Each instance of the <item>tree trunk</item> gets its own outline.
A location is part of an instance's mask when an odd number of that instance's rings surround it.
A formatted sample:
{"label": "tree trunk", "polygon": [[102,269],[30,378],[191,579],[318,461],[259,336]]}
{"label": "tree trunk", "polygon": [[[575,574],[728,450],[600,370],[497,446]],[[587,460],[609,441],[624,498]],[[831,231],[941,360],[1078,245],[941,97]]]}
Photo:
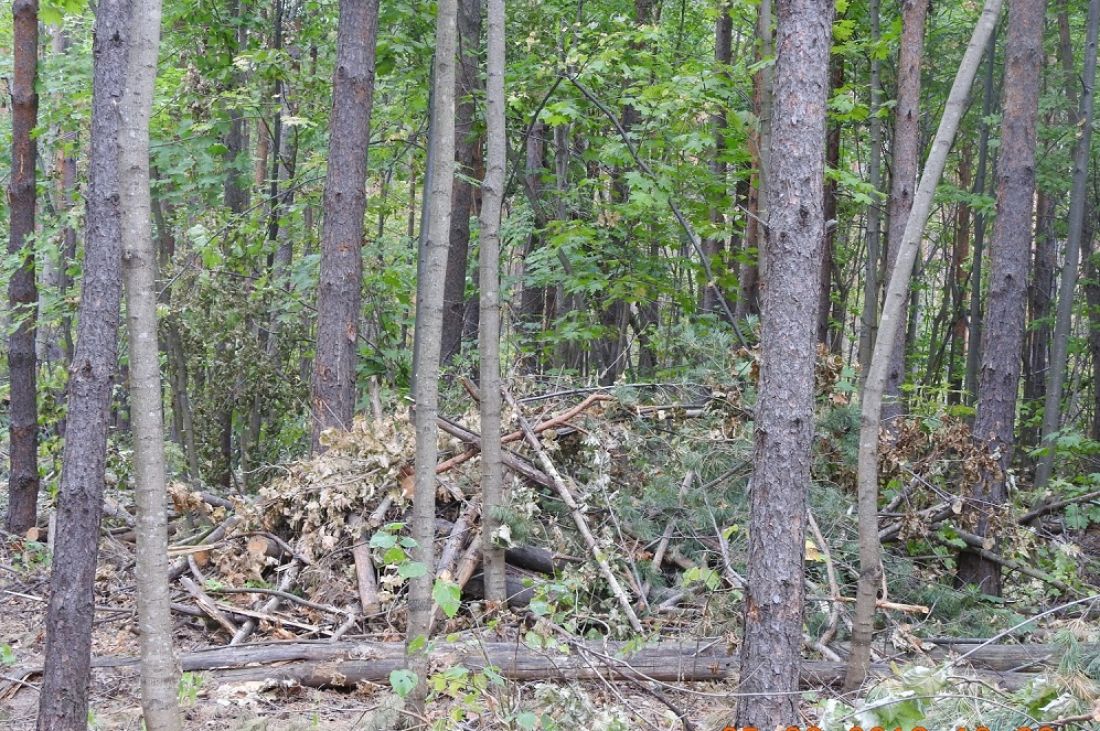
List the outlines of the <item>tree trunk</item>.
{"label": "tree trunk", "polygon": [[[750,151],[753,155],[756,174],[755,206],[749,205],[753,217],[747,227],[746,250],[739,274],[739,291],[735,315],[739,319],[760,313],[759,273],[765,248],[766,226],[768,219],[768,200],[769,160],[771,145],[773,90],[773,68],[765,63],[753,76],[753,109],[760,127],[750,137]],[[758,62],[773,57],[772,0],[759,0],[756,28]]]}
{"label": "tree trunk", "polygon": [[[968,347],[964,385],[967,403],[976,403],[981,348],[983,312],[982,307],[982,276],[986,223],[984,214],[980,209],[975,216],[975,233],[971,275],[971,291],[969,313]],[[979,145],[979,157],[978,168],[973,191],[980,196],[985,194],[989,152],[990,125],[988,120],[994,108],[996,39],[995,35],[990,41],[987,53],[983,92],[982,117]]]}
{"label": "tree trunk", "polygon": [[119,202],[119,104],[124,90],[130,18],[129,0],[98,0],[93,33],[93,93],[86,200],[84,262],[78,318],[78,335],[70,373],[67,422],[69,432],[81,438],[65,440],[55,530],[51,540],[53,553],[43,681],[39,698],[38,731],[82,731],[87,728],[89,664],[94,606],[94,584],[102,503],[112,380],[117,364],[121,287],[121,222]]}
{"label": "tree trunk", "polygon": [[[1028,326],[1025,332],[1023,406],[1025,417],[1029,417],[1041,408],[1049,362],[1051,327],[1050,317],[1054,302],[1054,284],[1058,255],[1058,243],[1055,231],[1056,199],[1043,191],[1037,193],[1034,255],[1028,286]],[[1039,426],[1025,423],[1021,427],[1020,439],[1024,444],[1035,445],[1040,433]]]}
{"label": "tree trunk", "polygon": [[806,503],[810,480],[810,452],[813,435],[815,333],[824,232],[822,207],[824,176],[822,151],[825,142],[833,2],[825,0],[779,0],[776,47],[774,115],[784,123],[773,126],[773,152],[767,187],[769,215],[762,269],[761,334],[762,352],[751,493],[750,536],[740,691],[749,695],[738,706],[735,726],[782,727],[798,716],[798,685],[804,597],[803,566]]}
{"label": "tree trunk", "polygon": [[478,63],[481,29],[481,4],[479,0],[459,0],[457,35],[458,61],[456,73],[455,164],[455,179],[453,183],[447,269],[444,287],[444,315],[441,350],[441,362],[448,362],[460,353],[464,329],[470,224],[470,217],[475,209],[474,204],[476,189],[470,181],[479,166],[481,138],[475,131],[476,96],[481,84]]}
{"label": "tree trunk", "polygon": [[504,604],[506,596],[505,550],[498,542],[500,512],[504,505],[501,442],[500,303],[500,225],[504,191],[507,144],[506,133],[506,100],[504,84],[505,60],[505,0],[489,0],[487,12],[488,28],[488,46],[486,96],[487,164],[482,190],[482,204],[479,233],[479,289],[480,305],[479,351],[480,365],[481,482],[483,506],[482,547],[485,595],[488,600]]}
{"label": "tree trunk", "polygon": [[[1064,382],[1078,265],[1078,257],[1084,229],[1084,216],[1087,205],[1088,167],[1094,111],[1093,104],[1097,59],[1097,34],[1100,23],[1100,0],[1090,0],[1083,75],[1083,90],[1076,118],[1077,137],[1073,163],[1073,180],[1065,260],[1059,289],[1057,313],[1045,399],[1042,432],[1043,443],[1046,448],[1037,467],[1035,482],[1037,488],[1045,487],[1051,476],[1054,460],[1053,438],[1060,427],[1062,389]],[[1073,77],[1072,49],[1069,45],[1068,21],[1063,21],[1062,46],[1063,63],[1067,65],[1067,93],[1071,99],[1076,95],[1076,81]]]}
{"label": "tree trunk", "polygon": [[[948,358],[948,403],[961,403],[962,370],[958,368],[958,360],[965,346],[967,331],[964,307],[965,290],[968,276],[965,267],[970,251],[972,208],[968,202],[959,202],[956,211],[955,233],[951,259],[951,274],[949,284],[951,309],[953,321],[950,334],[950,346]],[[960,189],[967,190],[972,187],[972,148],[968,142],[961,152],[958,168],[958,180]],[[935,372],[939,372],[940,368],[936,367]]]}
{"label": "tree trunk", "polygon": [[[987,537],[992,519],[1006,500],[1006,471],[1012,456],[1021,353],[1026,317],[1026,286],[1034,204],[1036,127],[1042,55],[1042,40],[1045,0],[1013,0],[1010,6],[1007,35],[1004,86],[1005,93],[998,167],[997,212],[991,244],[992,263],[987,311],[988,319],[998,327],[983,334],[982,361],[974,436],[996,460],[1000,469],[984,473],[977,484],[971,486],[969,511],[975,520],[975,534]],[[961,583],[977,585],[984,593],[1000,596],[1000,566],[975,552],[963,550],[958,557],[958,578]]]}
{"label": "tree trunk", "polygon": [[38,104],[36,85],[38,54],[38,0],[13,0],[12,144],[9,191],[10,219],[8,255],[20,264],[12,274],[8,284],[9,311],[16,322],[10,333],[8,356],[10,415],[9,433],[10,461],[8,506],[6,530],[21,536],[36,525],[39,484],[38,466],[37,363],[35,348],[35,332],[38,299],[33,246],[29,240],[35,232],[36,197],[37,143],[32,133],[37,124]]}
{"label": "tree trunk", "polygon": [[[729,109],[724,106],[710,119],[714,128],[715,150],[711,168],[719,187],[718,201],[728,202],[728,165],[725,159],[728,147],[726,138],[727,134]],[[720,74],[728,78],[728,68],[732,60],[732,18],[729,5],[720,1],[718,16],[715,25],[715,62]],[[716,270],[724,270],[723,253],[725,243],[722,235],[717,234],[709,237],[703,241],[704,255]],[[718,302],[716,290],[703,282],[700,298],[700,308],[702,312],[725,317]],[[724,228],[725,214],[719,206],[711,206],[710,219],[715,226]]]}
{"label": "tree trunk", "polygon": [[[892,144],[892,169],[891,190],[887,211],[888,219],[886,279],[891,281],[910,211],[913,204],[913,193],[919,173],[921,65],[923,57],[925,27],[929,3],[924,0],[903,0],[902,15],[902,30],[898,60],[897,83],[897,102],[895,110]],[[893,324],[899,331],[891,340],[893,345],[885,389],[882,420],[889,427],[902,414],[901,387],[905,377],[905,319],[899,317]],[[907,280],[911,272],[906,272]]]}
{"label": "tree trunk", "polygon": [[1084,238],[1084,256],[1086,264],[1086,277],[1085,288],[1089,319],[1088,346],[1092,364],[1093,388],[1092,421],[1089,437],[1100,442],[1100,273],[1096,264],[1093,242],[1094,231],[1091,225],[1089,235]]}
{"label": "tree trunk", "polygon": [[933,201],[935,190],[943,173],[949,152],[965,110],[967,99],[984,51],[995,29],[1003,0],[987,0],[956,75],[923,173],[913,198],[913,206],[897,249],[897,258],[885,294],[880,326],[862,396],[858,464],[857,468],[860,570],[853,627],[852,647],[845,684],[848,689],[860,686],[867,673],[879,581],[882,573],[878,527],[878,455],[880,431],[883,418],[883,401],[895,340],[903,334],[897,323],[904,321],[910,278]]}
{"label": "tree trunk", "polygon": [[149,126],[156,78],[161,18],[161,0],[143,0],[135,4],[132,16],[125,91],[120,106],[121,116],[119,162],[121,225],[129,348],[131,412],[134,440],[134,494],[137,516],[136,584],[141,663],[141,700],[146,728],[162,731],[182,730],[178,701],[179,668],[172,637],[171,600],[168,583],[166,479],[157,319],[156,253],[152,238],[149,160]]}
{"label": "tree trunk", "polygon": [[375,70],[375,52],[378,22],[378,0],[341,0],[328,157],[329,163],[325,188],[317,314],[317,342],[311,386],[312,450],[321,450],[320,434],[328,428],[350,429],[355,408],[358,335],[361,304],[363,223],[366,203],[365,186]]}
{"label": "tree trunk", "polygon": [[[823,249],[824,265],[821,272],[818,296],[817,342],[826,347],[830,346],[830,329],[832,286],[837,269],[834,256],[834,244],[838,225],[837,218],[837,193],[838,185],[835,179],[825,180],[823,210],[825,224]],[[825,164],[828,169],[838,169],[840,164],[841,128],[840,123],[832,123],[828,129],[825,150]],[[830,94],[844,85],[844,56],[836,54],[830,57],[831,72],[830,85]],[[834,337],[839,339],[839,333],[834,333]]]}
{"label": "tree trunk", "polygon": [[[864,299],[860,329],[859,354],[861,388],[865,380],[876,338],[878,315],[879,271],[881,255],[881,199],[874,197],[864,210],[867,221],[866,238],[867,255],[865,264]],[[881,95],[880,61],[877,54],[872,54],[870,62],[870,120],[869,181],[877,196],[882,186],[881,168],[882,146],[882,123],[879,114]],[[879,0],[870,0],[871,43],[877,46],[880,41],[880,13]]]}
{"label": "tree trunk", "polygon": [[[434,164],[428,166],[426,235],[422,237],[418,267],[418,294],[416,306],[414,349],[414,394],[416,443],[415,464],[415,487],[411,533],[416,543],[412,559],[426,567],[434,567],[435,471],[438,450],[437,437],[438,384],[443,308],[443,287],[446,271],[454,174],[456,45],[457,0],[438,0],[429,146]],[[410,580],[407,640],[408,667],[417,677],[417,683],[410,697],[413,712],[422,713],[427,690],[427,645],[433,611],[432,592],[434,573],[430,568],[424,575]]]}

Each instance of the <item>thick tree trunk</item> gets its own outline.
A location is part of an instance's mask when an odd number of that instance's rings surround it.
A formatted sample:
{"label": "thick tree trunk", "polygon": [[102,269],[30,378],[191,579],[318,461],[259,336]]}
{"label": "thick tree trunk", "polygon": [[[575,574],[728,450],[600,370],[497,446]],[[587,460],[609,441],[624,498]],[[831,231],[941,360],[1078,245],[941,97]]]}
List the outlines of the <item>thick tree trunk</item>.
{"label": "thick tree trunk", "polygon": [[504,505],[501,442],[500,303],[500,225],[504,191],[507,144],[506,133],[506,100],[504,83],[505,61],[505,0],[488,0],[488,47],[486,93],[487,163],[483,185],[479,235],[479,286],[480,308],[479,350],[480,366],[481,482],[483,506],[482,547],[485,595],[488,600],[504,604],[506,597],[505,550],[497,541],[501,524],[500,511]]}
{"label": "thick tree trunk", "polygon": [[798,717],[798,685],[804,597],[803,564],[806,503],[810,480],[810,452],[813,433],[815,334],[824,233],[823,200],[826,112],[833,4],[830,0],[779,0],[774,93],[776,123],[772,131],[772,153],[767,190],[769,215],[762,269],[761,328],[762,354],[756,424],[750,520],[750,536],[740,691],[748,696],[738,704],[735,726],[782,727]]}
{"label": "thick tree trunk", "polygon": [[70,373],[67,422],[69,432],[81,437],[65,441],[53,549],[50,598],[48,607],[45,664],[37,727],[39,731],[83,731],[87,727],[89,664],[94,606],[94,584],[103,494],[111,388],[117,362],[121,287],[121,219],[119,199],[119,106],[125,85],[130,16],[129,0],[100,0],[97,5],[93,37],[93,94],[86,201],[84,261],[76,347]]}
{"label": "thick tree trunk", "polygon": [[444,287],[444,318],[442,334],[441,355],[442,362],[447,362],[460,353],[465,319],[470,219],[475,210],[476,186],[470,181],[479,168],[481,139],[474,129],[476,110],[476,95],[481,85],[478,63],[481,29],[481,4],[479,0],[459,0],[457,35],[458,59],[456,74],[455,146],[456,150],[455,179],[453,183],[447,269]]}
{"label": "thick tree trunk", "polygon": [[321,449],[320,434],[328,428],[350,429],[355,408],[357,351],[361,300],[363,222],[366,204],[365,185],[375,69],[375,52],[378,23],[378,0],[341,0],[328,158],[329,163],[325,188],[317,314],[317,342],[311,386],[312,447],[315,452]]}
{"label": "thick tree trunk", "polygon": [[[1093,104],[1097,59],[1097,34],[1100,23],[1100,0],[1090,0],[1083,75],[1083,91],[1076,117],[1077,138],[1073,162],[1073,175],[1066,254],[1059,289],[1057,313],[1045,399],[1042,427],[1043,444],[1047,447],[1036,469],[1035,487],[1044,487],[1051,477],[1054,461],[1053,439],[1060,426],[1062,389],[1065,380],[1074,296],[1078,271],[1078,259],[1084,228],[1084,216],[1087,205],[1088,168],[1094,112]],[[1068,19],[1063,11],[1062,56],[1067,72],[1067,93],[1071,99],[1076,95],[1076,80],[1073,74],[1072,49],[1069,44]]]}
{"label": "thick tree trunk", "polygon": [[[997,171],[997,212],[991,243],[992,264],[986,317],[998,327],[983,334],[982,361],[974,436],[996,460],[999,469],[983,474],[978,483],[970,487],[970,513],[975,521],[975,534],[987,537],[994,516],[1006,500],[1006,471],[1012,458],[1021,355],[1026,316],[1026,286],[1034,204],[1036,125],[1042,59],[1042,40],[1045,0],[1013,0],[1010,6],[1007,35],[1004,83],[1005,96]],[[961,583],[977,585],[984,593],[1000,596],[1000,566],[971,551],[962,551],[958,559],[958,578]]]}
{"label": "thick tree trunk", "polygon": [[39,485],[38,463],[37,366],[35,336],[38,296],[35,278],[35,259],[30,239],[35,231],[37,144],[32,132],[37,124],[38,104],[36,85],[38,54],[38,0],[12,0],[13,22],[12,131],[11,170],[9,188],[9,256],[20,263],[8,282],[8,309],[17,322],[8,339],[8,367],[10,388],[9,431],[10,461],[8,505],[6,528],[11,533],[22,535],[36,525]]}
{"label": "thick tree trunk", "polygon": [[[413,551],[413,560],[427,567],[434,567],[435,471],[438,449],[438,429],[437,425],[439,365],[443,319],[443,287],[446,271],[454,175],[456,46],[457,0],[438,0],[429,145],[433,163],[428,166],[426,235],[422,236],[418,266],[418,290],[414,347],[414,394],[416,443],[415,464],[415,488],[411,533],[417,544]],[[427,643],[433,611],[432,589],[435,573],[431,569],[410,581],[407,641],[408,668],[417,675],[417,685],[409,696],[414,712],[422,712],[427,690]]]}
{"label": "thick tree trunk", "polygon": [[933,201],[935,190],[942,176],[950,149],[965,111],[967,99],[984,51],[994,32],[1003,0],[987,0],[956,75],[920,181],[913,196],[913,206],[898,246],[897,257],[885,294],[880,326],[862,396],[858,462],[857,468],[860,569],[853,626],[852,647],[845,684],[848,689],[859,687],[867,673],[878,590],[882,573],[878,527],[878,470],[879,442],[883,413],[883,402],[895,339],[903,336],[898,324],[904,320],[910,278]]}
{"label": "thick tree trunk", "polygon": [[[887,210],[888,220],[886,278],[890,280],[897,261],[908,217],[913,204],[913,193],[919,173],[921,64],[923,59],[925,27],[929,3],[924,0],[903,0],[902,23],[897,76],[897,102],[895,110],[892,144],[892,168],[891,191]],[[902,317],[893,322],[899,333],[892,339],[893,344],[881,418],[888,427],[902,414],[901,387],[905,377],[906,322]]]}

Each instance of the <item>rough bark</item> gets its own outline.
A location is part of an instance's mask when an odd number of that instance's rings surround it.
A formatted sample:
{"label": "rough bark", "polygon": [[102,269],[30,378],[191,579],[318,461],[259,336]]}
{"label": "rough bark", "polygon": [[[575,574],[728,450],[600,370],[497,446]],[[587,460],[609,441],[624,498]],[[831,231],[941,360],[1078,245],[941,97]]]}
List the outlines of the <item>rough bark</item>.
{"label": "rough bark", "polygon": [[35,278],[35,259],[31,239],[35,231],[37,144],[32,132],[37,124],[38,104],[36,85],[38,58],[38,0],[13,0],[13,71],[11,85],[12,111],[12,136],[10,180],[8,192],[9,210],[9,232],[8,255],[20,263],[8,282],[8,311],[19,320],[8,338],[8,367],[10,388],[9,427],[10,460],[8,506],[6,530],[20,536],[36,525],[39,484],[38,464],[37,363],[35,346],[38,294]]}
{"label": "rough bark", "polygon": [[[1012,0],[1007,28],[1001,144],[997,164],[997,211],[991,243],[990,287],[986,316],[998,326],[983,333],[982,362],[973,435],[997,461],[999,470],[985,473],[969,492],[969,509],[975,519],[975,534],[985,537],[990,534],[991,523],[1006,499],[1006,470],[1011,461],[1023,338],[1026,318],[1026,287],[1034,205],[1036,124],[1042,61],[1042,40],[1045,0]],[[972,551],[962,551],[958,559],[958,578],[961,583],[977,585],[984,593],[1000,596],[1001,566]]]}
{"label": "rough bark", "polygon": [[120,106],[121,116],[119,162],[121,225],[129,352],[129,384],[134,445],[133,462],[137,519],[136,582],[141,664],[141,701],[146,728],[171,731],[183,728],[178,705],[179,669],[172,638],[171,601],[168,583],[166,479],[157,318],[156,250],[152,239],[149,158],[149,127],[157,70],[161,17],[161,0],[143,0],[133,6],[125,91]]}
{"label": "rough bark", "polygon": [[317,313],[317,342],[311,383],[312,449],[319,451],[321,432],[330,427],[345,429],[350,427],[355,409],[358,335],[361,304],[362,259],[361,255],[366,198],[365,189],[371,114],[374,90],[375,54],[378,23],[378,0],[341,0],[337,44],[337,60],[334,74],[327,175],[325,187]]}
{"label": "rough bark", "polygon": [[477,0],[459,0],[457,33],[458,59],[456,74],[455,144],[456,154],[452,197],[447,268],[444,286],[444,318],[442,334],[441,358],[444,363],[459,355],[464,328],[470,231],[470,218],[475,210],[476,187],[471,181],[479,165],[481,138],[474,131],[477,92],[481,85],[478,64],[478,53],[481,31],[481,2]]}
{"label": "rough bark", "polygon": [[129,0],[102,0],[97,4],[93,38],[93,93],[86,201],[84,262],[76,347],[70,372],[67,422],[69,433],[81,435],[64,443],[55,533],[51,538],[53,553],[50,599],[47,612],[45,662],[37,727],[39,731],[83,731],[87,726],[87,694],[94,602],[94,582],[101,515],[112,378],[116,370],[121,289],[121,217],[119,203],[119,107],[125,82],[130,10]]}
{"label": "rough bark", "polygon": [[[913,194],[919,173],[921,64],[923,59],[925,27],[929,2],[925,0],[904,0],[902,7],[902,32],[898,59],[897,82],[897,94],[891,150],[892,164],[891,191],[887,211],[888,219],[886,277],[889,282],[896,265],[908,217],[913,204]],[[888,426],[902,414],[901,387],[905,377],[905,318],[899,318],[893,325],[899,329],[897,335],[892,338],[893,346],[887,378],[882,418]]]}
{"label": "rough bark", "polygon": [[[1065,260],[1059,288],[1057,312],[1043,414],[1042,437],[1046,451],[1041,457],[1036,471],[1035,484],[1037,488],[1045,487],[1051,476],[1054,462],[1053,438],[1060,427],[1062,388],[1065,380],[1074,296],[1078,272],[1078,260],[1084,229],[1084,218],[1087,201],[1088,168],[1094,112],[1093,104],[1097,59],[1097,31],[1100,24],[1100,0],[1090,0],[1084,66],[1082,75],[1083,91],[1075,120],[1077,136],[1073,162],[1073,183],[1071,193],[1068,233]],[[1075,96],[1077,81],[1073,72],[1072,49],[1069,44],[1068,20],[1063,20],[1062,47],[1061,53],[1067,72],[1067,93],[1071,99]],[[1060,17],[1067,18],[1064,11]]]}
{"label": "rough bark", "polygon": [[481,395],[480,402],[480,422],[483,435],[481,449],[481,482],[483,506],[483,538],[484,588],[487,600],[503,603],[507,598],[504,548],[495,542],[501,524],[500,511],[504,505],[501,443],[500,302],[500,229],[507,147],[504,79],[505,63],[505,0],[488,0],[488,47],[486,91],[487,164],[482,189],[482,204],[479,233],[479,286],[480,308],[479,345]]}
{"label": "rough bark", "polygon": [[824,177],[822,152],[825,140],[833,2],[826,0],[778,0],[774,96],[773,152],[767,188],[769,215],[761,275],[761,361],[759,395],[755,413],[755,440],[750,516],[750,536],[740,691],[749,694],[738,706],[735,725],[774,729],[798,717],[798,686],[804,595],[803,566],[806,502],[810,479],[810,451],[813,434],[813,394],[816,324],[824,229],[822,205]]}
{"label": "rough bark", "polygon": [[[426,567],[434,567],[435,471],[438,450],[437,437],[438,384],[443,308],[443,286],[446,270],[451,211],[455,134],[455,71],[457,0],[440,0],[437,7],[435,49],[429,142],[433,163],[429,165],[426,192],[428,214],[418,262],[418,290],[414,344],[415,462],[415,492],[413,501],[412,536],[417,543],[412,558]],[[410,697],[414,711],[422,711],[427,689],[427,666],[426,642],[431,628],[433,572],[429,569],[423,576],[412,579],[410,587],[407,638],[407,664],[419,679]]]}
{"label": "rough bark", "polygon": [[862,395],[858,463],[857,468],[860,569],[853,626],[852,647],[845,684],[848,689],[860,686],[867,673],[878,589],[882,573],[878,527],[878,457],[880,430],[883,418],[883,402],[895,339],[903,335],[897,324],[904,321],[910,278],[933,201],[935,190],[943,173],[949,152],[965,110],[967,98],[985,49],[995,29],[1003,0],[987,0],[956,75],[920,181],[913,196],[913,205],[898,247],[897,259],[884,296],[884,306],[877,338]]}

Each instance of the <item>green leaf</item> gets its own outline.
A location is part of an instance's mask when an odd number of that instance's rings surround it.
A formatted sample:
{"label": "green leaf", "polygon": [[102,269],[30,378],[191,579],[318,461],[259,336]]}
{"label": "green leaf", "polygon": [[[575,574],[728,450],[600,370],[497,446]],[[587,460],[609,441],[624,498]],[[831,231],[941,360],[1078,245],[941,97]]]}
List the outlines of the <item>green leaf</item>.
{"label": "green leaf", "polygon": [[407,669],[398,669],[391,672],[389,679],[392,687],[395,693],[402,698],[407,697],[416,686],[418,681],[416,674]]}
{"label": "green leaf", "polygon": [[420,562],[411,561],[398,566],[398,574],[403,578],[409,579],[421,577],[426,575],[428,571],[427,566]]}
{"label": "green leaf", "polygon": [[441,578],[437,578],[434,584],[432,594],[433,598],[447,616],[449,618],[454,617],[458,610],[461,602],[461,587],[455,582]]}
{"label": "green leaf", "polygon": [[518,727],[525,730],[531,730],[537,728],[538,722],[538,716],[534,712],[528,711],[523,711],[515,717],[515,722]]}

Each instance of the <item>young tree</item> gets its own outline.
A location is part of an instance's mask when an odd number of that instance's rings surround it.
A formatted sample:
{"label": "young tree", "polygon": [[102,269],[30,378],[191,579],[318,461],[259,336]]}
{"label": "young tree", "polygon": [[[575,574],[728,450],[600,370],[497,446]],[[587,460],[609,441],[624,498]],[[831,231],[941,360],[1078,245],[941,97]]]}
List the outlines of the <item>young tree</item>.
{"label": "young tree", "polygon": [[[866,263],[864,271],[864,298],[861,320],[858,360],[862,368],[860,374],[861,382],[865,380],[874,345],[877,328],[881,229],[880,200],[872,199],[865,208],[866,226]],[[872,53],[870,63],[870,104],[868,181],[877,194],[881,189],[882,121],[878,113],[881,105],[881,63],[876,52]],[[877,49],[881,39],[879,0],[870,0],[869,5],[871,45]]]}
{"label": "young tree", "polygon": [[[1074,122],[1077,130],[1077,137],[1073,160],[1073,178],[1065,259],[1059,290],[1056,321],[1046,389],[1041,436],[1046,450],[1040,459],[1036,472],[1035,483],[1036,488],[1044,488],[1051,476],[1054,459],[1053,439],[1060,426],[1062,392],[1068,356],[1068,347],[1078,269],[1078,258],[1084,232],[1084,222],[1087,199],[1088,168],[1094,112],[1094,84],[1096,76],[1098,16],[1100,12],[1100,0],[1090,0],[1084,63],[1082,76],[1083,90]],[[1076,98],[1076,84],[1066,16],[1063,4],[1062,21],[1062,56],[1066,70],[1068,99]]]}
{"label": "young tree", "polygon": [[443,311],[443,286],[446,270],[453,178],[455,107],[456,0],[438,0],[429,146],[434,164],[430,165],[426,188],[428,216],[419,254],[414,352],[415,454],[415,487],[411,533],[417,543],[412,558],[427,569],[423,575],[413,579],[410,586],[407,638],[408,666],[417,676],[417,684],[411,697],[415,710],[422,710],[427,688],[427,664],[426,641],[430,631],[433,601],[432,596],[434,557],[436,466],[438,451],[437,437],[438,387]]}
{"label": "young tree", "polygon": [[[887,210],[888,219],[886,277],[890,279],[895,268],[913,201],[913,194],[919,173],[921,66],[923,56],[925,27],[929,2],[925,0],[904,0],[902,7],[902,32],[898,59],[897,92],[892,143],[892,167],[891,190]],[[892,339],[893,346],[887,378],[882,420],[889,425],[902,414],[901,387],[905,373],[905,318],[900,318],[894,322],[899,334]]]}
{"label": "young tree", "polygon": [[8,302],[11,314],[19,320],[9,336],[8,364],[10,383],[10,422],[9,427],[10,461],[8,506],[6,530],[21,536],[36,525],[39,484],[38,464],[37,363],[35,347],[35,329],[38,294],[35,279],[35,261],[31,239],[35,232],[37,145],[32,133],[37,124],[38,104],[36,85],[38,58],[38,0],[14,0],[12,5],[13,23],[12,128],[11,169],[9,188],[10,218],[8,254],[20,263],[8,282]]}
{"label": "young tree", "polygon": [[[982,343],[982,363],[973,435],[996,460],[999,469],[986,472],[970,491],[970,509],[976,517],[975,533],[983,537],[989,534],[991,521],[1006,499],[1006,471],[1011,461],[1026,311],[1026,287],[1034,205],[1036,129],[1040,79],[1045,0],[1011,0],[1006,41],[1003,113],[997,171],[998,184],[996,214],[991,244],[990,288],[986,317],[998,327],[985,330]],[[966,549],[958,557],[958,580],[978,586],[984,593],[1000,596],[1000,565]]]}
{"label": "young tree", "polygon": [[134,451],[133,459],[137,526],[136,571],[138,620],[140,631],[141,698],[146,728],[158,731],[175,731],[182,728],[177,699],[179,668],[172,640],[171,601],[168,583],[166,476],[157,318],[156,251],[152,240],[149,165],[149,126],[157,72],[161,17],[161,0],[136,0],[132,9],[125,92],[121,104],[119,174],[123,268],[126,296],[129,351],[129,385]]}
{"label": "young tree", "polygon": [[337,40],[337,58],[333,84],[333,95],[321,246],[321,263],[317,311],[317,341],[311,385],[312,449],[320,451],[320,433],[330,427],[349,428],[354,414],[356,395],[356,369],[362,281],[362,241],[366,200],[365,189],[371,114],[374,90],[375,57],[379,0],[341,0]]}
{"label": "young tree", "polygon": [[759,394],[755,415],[755,443],[750,514],[750,536],[740,692],[748,694],[737,707],[736,727],[781,728],[798,716],[798,685],[804,597],[803,566],[806,503],[810,480],[810,452],[813,435],[815,335],[824,228],[822,205],[824,176],[823,162],[833,6],[832,0],[778,0],[776,45],[772,145],[767,191],[769,217],[761,268],[761,361]]}
{"label": "young tree", "polygon": [[37,727],[39,731],[83,731],[87,726],[87,695],[94,602],[94,582],[101,516],[112,379],[116,370],[121,289],[121,225],[119,167],[120,104],[125,86],[131,0],[98,0],[93,33],[93,94],[86,201],[84,261],[77,338],[69,382],[67,431],[80,437],[65,440],[58,500],[48,612],[44,670]]}
{"label": "young tree", "polygon": [[486,107],[487,163],[483,184],[479,236],[479,269],[480,323],[479,327],[481,456],[482,473],[484,582],[486,599],[500,603],[506,601],[505,564],[504,550],[495,541],[501,524],[499,513],[503,506],[503,483],[501,441],[501,385],[499,344],[500,336],[500,230],[507,149],[504,76],[505,66],[505,0],[489,0],[487,11],[488,32],[487,43]]}
{"label": "young tree", "polygon": [[861,398],[861,417],[857,473],[860,569],[853,626],[852,650],[849,659],[845,681],[846,688],[857,688],[865,678],[869,661],[877,591],[882,573],[878,527],[878,473],[879,439],[884,412],[883,403],[895,340],[904,334],[896,324],[903,321],[913,267],[932,205],[936,188],[942,176],[950,149],[965,111],[967,99],[985,49],[995,30],[1003,0],[987,0],[955,77],[925,168],[913,197],[913,203],[897,252],[897,259],[884,295],[884,305],[878,333]]}

